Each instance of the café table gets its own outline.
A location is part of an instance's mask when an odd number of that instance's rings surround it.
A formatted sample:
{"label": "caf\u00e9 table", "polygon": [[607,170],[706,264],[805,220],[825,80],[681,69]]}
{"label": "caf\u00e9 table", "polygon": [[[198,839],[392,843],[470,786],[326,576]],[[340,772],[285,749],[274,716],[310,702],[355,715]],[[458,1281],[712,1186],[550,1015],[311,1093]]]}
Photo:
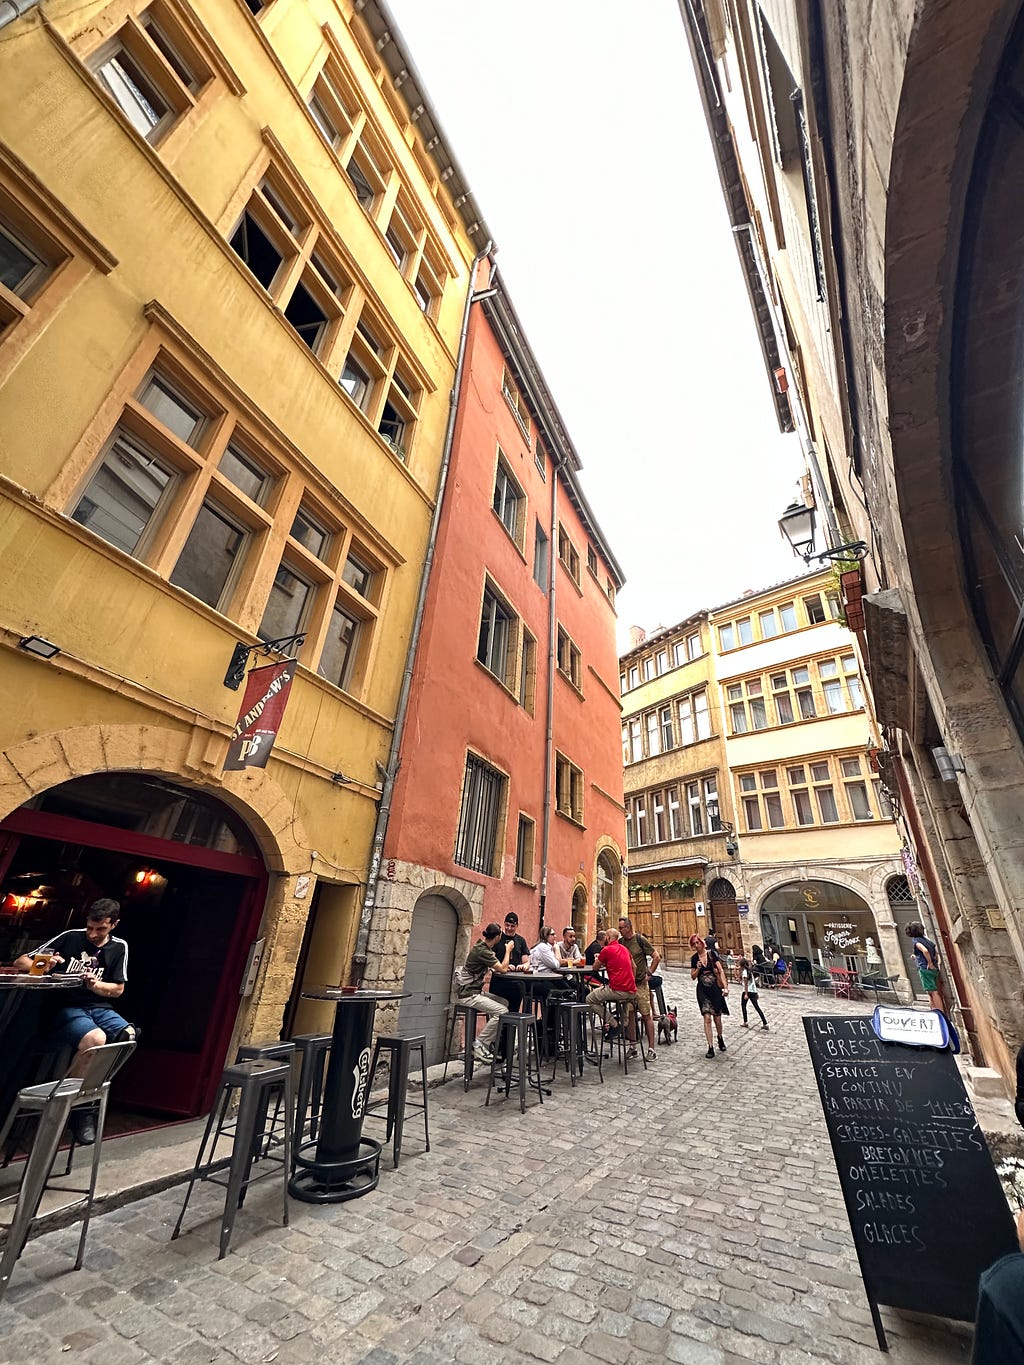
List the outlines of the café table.
{"label": "caf\u00e9 table", "polygon": [[289,1183],[289,1192],[301,1201],[320,1204],[343,1202],[367,1194],[378,1185],[382,1144],[361,1134],[367,1102],[374,1018],[377,1004],[407,999],[409,993],[324,985],[303,992],[303,998],[335,1002],[335,1015],[330,1056],[325,1082],[318,1137],[299,1146],[294,1155],[295,1170]]}
{"label": "caf\u00e9 table", "polygon": [[61,992],[80,987],[81,983],[75,975],[33,975],[27,972],[0,973],[0,1124],[1,1128],[23,1084],[31,1083],[29,1072],[31,1048],[43,1033],[42,1010],[45,1000],[59,998]]}

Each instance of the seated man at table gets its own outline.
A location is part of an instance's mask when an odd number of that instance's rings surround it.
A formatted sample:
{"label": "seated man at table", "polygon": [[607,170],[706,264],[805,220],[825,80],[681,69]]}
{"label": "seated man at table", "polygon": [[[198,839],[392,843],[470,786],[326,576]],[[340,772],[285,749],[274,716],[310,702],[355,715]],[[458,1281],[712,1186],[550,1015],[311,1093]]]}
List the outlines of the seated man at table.
{"label": "seated man at table", "polygon": [[[112,936],[119,919],[120,905],[116,900],[101,897],[88,909],[85,928],[64,931],[34,950],[55,955],[49,973],[74,975],[81,978],[81,987],[63,993],[53,1021],[51,1036],[57,1041],[72,1046],[77,1050],[67,1075],[83,1076],[88,1063],[88,1050],[102,1045],[135,1037],[134,1028],[107,1003],[122,996],[126,982],[128,949],[125,940]],[[95,1141],[95,1122],[91,1109],[73,1113],[72,1127],[78,1142],[86,1144]],[[30,969],[32,956],[30,952],[18,958],[14,965],[21,970]]]}
{"label": "seated man at table", "polygon": [[470,950],[462,974],[464,980],[457,982],[458,1003],[469,1005],[490,1017],[476,1041],[466,1038],[467,1046],[472,1046],[475,1059],[489,1064],[493,1059],[493,1044],[497,1033],[499,1016],[507,1012],[508,1006],[505,1000],[483,990],[484,979],[488,971],[502,975],[512,970],[510,966],[499,960],[494,951],[501,936],[501,926],[492,922],[485,926],[482,936]]}
{"label": "seated man at table", "polygon": [[636,1003],[636,983],[632,955],[621,941],[619,931],[614,929],[607,932],[605,944],[598,955],[597,964],[607,972],[608,984],[597,986],[586,995],[586,1004],[599,1011],[603,1028],[606,1024],[606,1003],[613,1000],[622,1003]]}
{"label": "seated man at table", "polygon": [[570,925],[563,929],[562,939],[557,943],[556,948],[561,965],[566,966],[574,966],[583,962],[583,955],[576,940],[576,932]]}
{"label": "seated man at table", "polygon": [[608,936],[608,931],[600,928],[596,933],[594,940],[589,944],[585,950],[584,955],[586,965],[593,966],[599,954],[607,942]]}
{"label": "seated man at table", "polygon": [[522,1003],[524,994],[521,979],[515,978],[513,973],[530,971],[530,951],[524,937],[518,933],[519,920],[515,911],[505,915],[504,926],[494,950],[497,959],[511,970],[497,980],[492,973],[490,988],[492,993],[506,1000],[510,1007],[518,1008]]}

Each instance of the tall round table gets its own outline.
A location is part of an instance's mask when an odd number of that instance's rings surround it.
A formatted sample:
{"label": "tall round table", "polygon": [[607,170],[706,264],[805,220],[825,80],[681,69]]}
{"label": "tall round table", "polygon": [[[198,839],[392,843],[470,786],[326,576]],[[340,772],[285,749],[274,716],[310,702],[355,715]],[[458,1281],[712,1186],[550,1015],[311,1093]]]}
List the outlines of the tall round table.
{"label": "tall round table", "polygon": [[408,993],[324,986],[303,992],[304,999],[335,1001],[335,1016],[330,1057],[326,1076],[318,1139],[303,1144],[294,1152],[295,1170],[288,1187],[294,1198],[317,1204],[343,1202],[370,1192],[378,1185],[381,1144],[361,1135],[367,1101],[374,1017],[377,1004],[407,999]]}
{"label": "tall round table", "polygon": [[27,1083],[26,1074],[30,1065],[30,1050],[41,1034],[41,1004],[45,1000],[82,985],[76,976],[65,974],[35,976],[20,972],[0,974],[0,1115],[1,1128],[22,1084]]}

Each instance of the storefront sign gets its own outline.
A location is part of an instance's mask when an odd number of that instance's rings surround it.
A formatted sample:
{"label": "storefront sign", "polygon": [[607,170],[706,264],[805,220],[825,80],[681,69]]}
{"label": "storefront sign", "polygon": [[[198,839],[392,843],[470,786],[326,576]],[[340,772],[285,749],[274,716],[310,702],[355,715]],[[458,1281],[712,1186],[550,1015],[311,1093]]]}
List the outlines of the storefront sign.
{"label": "storefront sign", "polygon": [[851,921],[827,923],[824,928],[825,947],[827,951],[845,951],[858,948],[860,944],[860,934],[858,929]]}
{"label": "storefront sign", "polygon": [[247,676],[246,687],[224,765],[226,771],[242,770],[249,767],[265,767],[283,718],[291,685],[297,666],[294,659],[251,670]]}
{"label": "storefront sign", "polygon": [[919,1047],[946,1048],[950,1042],[945,1018],[938,1011],[925,1011],[902,1008],[877,1006],[873,1012],[872,1026],[876,1035],[881,1041]]}

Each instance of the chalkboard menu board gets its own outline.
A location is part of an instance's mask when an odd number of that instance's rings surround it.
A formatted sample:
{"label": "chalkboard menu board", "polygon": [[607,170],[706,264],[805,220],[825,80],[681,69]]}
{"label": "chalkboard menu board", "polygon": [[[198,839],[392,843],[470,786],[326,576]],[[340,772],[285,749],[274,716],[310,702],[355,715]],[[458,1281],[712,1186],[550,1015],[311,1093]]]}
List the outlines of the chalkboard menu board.
{"label": "chalkboard menu board", "polygon": [[879,1041],[868,1017],[811,1016],[803,1023],[864,1282],[881,1344],[885,1343],[875,1304],[974,1321],[979,1275],[1001,1256],[1017,1249],[1013,1219],[952,1053]]}

